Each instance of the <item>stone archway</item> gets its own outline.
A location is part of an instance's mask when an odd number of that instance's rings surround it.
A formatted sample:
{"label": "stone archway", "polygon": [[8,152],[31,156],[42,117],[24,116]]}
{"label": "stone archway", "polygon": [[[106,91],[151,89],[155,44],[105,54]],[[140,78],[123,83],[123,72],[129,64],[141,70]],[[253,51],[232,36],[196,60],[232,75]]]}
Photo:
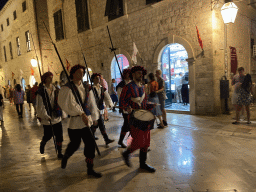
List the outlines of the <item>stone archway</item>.
{"label": "stone archway", "polygon": [[190,92],[189,96],[190,104],[190,113],[192,114],[196,114],[196,107],[195,100],[196,102],[195,87],[195,68],[194,64],[195,60],[195,53],[190,43],[185,39],[181,37],[171,34],[169,36],[165,38],[159,43],[154,52],[153,59],[153,68],[156,69],[160,69],[162,63],[161,62],[161,58],[162,52],[166,46],[172,44],[176,43],[180,44],[186,49],[188,56],[187,63],[188,61],[189,69],[189,78]]}
{"label": "stone archway", "polygon": [[[110,52],[107,59],[108,74],[107,78],[104,79],[109,83],[111,83],[111,67],[112,61],[115,56],[114,57],[114,53]],[[133,64],[132,66],[133,62],[132,59],[130,55],[126,50],[121,48],[117,48],[116,53],[116,55],[122,54],[123,55],[126,57],[129,63],[129,68],[133,66]]]}

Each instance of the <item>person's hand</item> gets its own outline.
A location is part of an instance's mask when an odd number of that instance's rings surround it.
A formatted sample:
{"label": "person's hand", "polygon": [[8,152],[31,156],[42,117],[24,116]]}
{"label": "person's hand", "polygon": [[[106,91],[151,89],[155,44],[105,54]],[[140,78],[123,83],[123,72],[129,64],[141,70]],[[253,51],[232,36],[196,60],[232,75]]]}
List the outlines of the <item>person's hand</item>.
{"label": "person's hand", "polygon": [[98,121],[93,121],[93,125],[96,126],[98,125]]}
{"label": "person's hand", "polygon": [[48,116],[47,119],[49,122],[51,119],[51,117]]}
{"label": "person's hand", "polygon": [[84,112],[81,116],[82,116],[82,119],[86,126],[88,126],[89,119],[88,118]]}
{"label": "person's hand", "polygon": [[132,108],[130,106],[127,110],[127,111],[129,114],[132,113]]}

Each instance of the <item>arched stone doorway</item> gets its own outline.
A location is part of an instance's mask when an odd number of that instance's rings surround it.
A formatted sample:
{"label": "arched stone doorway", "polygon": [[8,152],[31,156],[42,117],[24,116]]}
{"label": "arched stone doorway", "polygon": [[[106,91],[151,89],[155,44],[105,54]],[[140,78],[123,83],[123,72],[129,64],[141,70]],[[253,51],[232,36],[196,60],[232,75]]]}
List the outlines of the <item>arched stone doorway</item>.
{"label": "arched stone doorway", "polygon": [[188,57],[186,60],[188,64],[189,78],[189,94],[190,112],[191,114],[195,114],[196,113],[195,106],[195,68],[194,64],[195,60],[195,54],[193,49],[190,43],[185,39],[181,37],[171,34],[169,36],[163,39],[162,40],[158,45],[155,50],[153,57],[153,67],[156,69],[161,69],[162,64],[162,60],[161,59],[163,51],[167,46],[173,44],[177,44],[175,43],[182,45],[185,49],[187,53]]}
{"label": "arched stone doorway", "polygon": [[[123,72],[123,70],[129,68],[129,62],[127,58],[124,54],[118,54],[117,56],[118,62],[119,63],[117,64],[115,56],[112,60],[111,65],[111,79],[115,79],[116,80],[116,84],[118,84],[121,80],[122,82],[122,78],[120,72],[121,69],[121,72]],[[119,67],[121,68],[120,69],[119,71]],[[119,64],[119,66],[118,68],[118,64]]]}
{"label": "arched stone doorway", "polygon": [[188,77],[189,75],[188,62],[185,60],[189,58],[186,50],[181,44],[176,43],[170,44],[165,46],[160,54],[161,54],[161,64],[160,68],[162,72],[162,76],[165,82],[166,96],[167,94],[166,105],[166,109],[181,111],[190,111],[189,98],[189,86]]}
{"label": "arched stone doorway", "polygon": [[21,81],[21,86],[25,92],[26,87],[26,83],[24,78],[22,78]]}

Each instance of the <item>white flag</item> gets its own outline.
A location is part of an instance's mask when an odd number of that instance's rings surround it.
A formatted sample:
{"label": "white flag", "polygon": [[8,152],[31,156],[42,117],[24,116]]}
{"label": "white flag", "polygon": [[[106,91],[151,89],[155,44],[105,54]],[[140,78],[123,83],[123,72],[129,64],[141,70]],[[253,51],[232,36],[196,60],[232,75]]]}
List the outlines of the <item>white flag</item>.
{"label": "white flag", "polygon": [[132,60],[136,65],[137,63],[137,56],[138,50],[134,42],[133,43],[133,51]]}

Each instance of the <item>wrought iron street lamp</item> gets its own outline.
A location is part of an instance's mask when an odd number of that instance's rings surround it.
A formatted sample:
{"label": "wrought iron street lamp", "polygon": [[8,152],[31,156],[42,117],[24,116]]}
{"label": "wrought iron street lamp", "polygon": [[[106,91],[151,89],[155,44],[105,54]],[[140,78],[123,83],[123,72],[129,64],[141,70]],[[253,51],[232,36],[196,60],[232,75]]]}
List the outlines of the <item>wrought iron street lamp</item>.
{"label": "wrought iron street lamp", "polygon": [[225,0],[225,4],[223,5],[221,9],[221,13],[224,23],[224,61],[225,71],[225,80],[221,80],[221,88],[220,86],[221,92],[221,96],[224,100],[225,98],[225,112],[223,113],[229,114],[228,102],[229,92],[229,81],[227,80],[228,74],[228,63],[227,44],[227,24],[236,22],[235,21],[238,10],[238,7],[231,1],[233,0]]}
{"label": "wrought iron street lamp", "polygon": [[221,11],[222,17],[224,21],[225,24],[232,23],[236,22],[235,21],[238,10],[238,7],[230,0],[225,0],[225,4],[222,6]]}

